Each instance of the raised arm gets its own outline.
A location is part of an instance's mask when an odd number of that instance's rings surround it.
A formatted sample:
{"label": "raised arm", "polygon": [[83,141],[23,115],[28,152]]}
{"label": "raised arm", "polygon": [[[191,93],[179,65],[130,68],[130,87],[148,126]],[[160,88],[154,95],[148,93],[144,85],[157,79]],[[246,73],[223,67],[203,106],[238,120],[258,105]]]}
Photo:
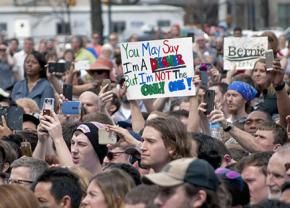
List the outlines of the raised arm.
{"label": "raised arm", "polygon": [[41,118],[41,123],[44,129],[46,130],[53,141],[55,145],[56,151],[57,156],[61,164],[68,166],[73,166],[73,164],[70,152],[63,138],[61,124],[57,116],[53,111],[51,116],[46,115]]}
{"label": "raised arm", "polygon": [[[255,138],[255,137],[248,133],[238,128],[239,127],[232,126],[228,131],[229,134],[246,150],[253,153],[254,152],[259,152],[263,151],[260,147]],[[215,123],[216,122],[220,122],[223,128],[226,129],[229,125],[224,116],[224,113],[220,110],[215,110],[211,112],[209,116],[211,122]]]}
{"label": "raised arm", "polygon": [[281,67],[280,61],[274,61],[273,64],[273,69],[271,72],[271,80],[274,87],[276,91],[277,100],[277,104],[280,120],[280,124],[285,127],[287,126],[286,116],[289,115],[290,115],[290,99],[288,96],[285,86],[284,77],[285,71],[286,70]]}
{"label": "raised arm", "polygon": [[131,117],[132,123],[132,127],[133,131],[138,132],[139,132],[143,129],[145,125],[145,121],[142,114],[139,106],[136,100],[130,100]]}

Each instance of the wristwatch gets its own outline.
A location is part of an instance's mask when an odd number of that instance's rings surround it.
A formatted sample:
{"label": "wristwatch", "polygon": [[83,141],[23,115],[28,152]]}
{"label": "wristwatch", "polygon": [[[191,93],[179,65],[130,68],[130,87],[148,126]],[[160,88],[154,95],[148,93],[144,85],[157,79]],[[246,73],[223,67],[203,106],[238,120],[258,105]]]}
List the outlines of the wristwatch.
{"label": "wristwatch", "polygon": [[224,126],[223,124],[223,129],[225,132],[229,132],[233,127],[234,125],[233,124],[229,122],[225,122]]}
{"label": "wristwatch", "polygon": [[275,90],[278,91],[284,90],[283,89],[285,86],[285,82],[283,81],[282,83],[277,85],[276,87],[275,85]]}

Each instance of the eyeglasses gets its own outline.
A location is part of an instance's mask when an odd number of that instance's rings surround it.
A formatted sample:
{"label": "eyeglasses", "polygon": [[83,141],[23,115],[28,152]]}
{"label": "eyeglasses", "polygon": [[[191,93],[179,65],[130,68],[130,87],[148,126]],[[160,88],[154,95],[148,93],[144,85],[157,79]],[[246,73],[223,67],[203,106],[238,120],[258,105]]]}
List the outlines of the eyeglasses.
{"label": "eyeglasses", "polygon": [[6,51],[8,49],[4,48],[0,48],[0,51]]}
{"label": "eyeglasses", "polygon": [[125,151],[114,152],[110,151],[107,153],[107,157],[109,160],[113,160],[113,159],[121,154],[126,154]]}
{"label": "eyeglasses", "polygon": [[27,180],[20,180],[12,179],[8,179],[8,183],[11,184],[29,184],[33,183],[33,181]]}

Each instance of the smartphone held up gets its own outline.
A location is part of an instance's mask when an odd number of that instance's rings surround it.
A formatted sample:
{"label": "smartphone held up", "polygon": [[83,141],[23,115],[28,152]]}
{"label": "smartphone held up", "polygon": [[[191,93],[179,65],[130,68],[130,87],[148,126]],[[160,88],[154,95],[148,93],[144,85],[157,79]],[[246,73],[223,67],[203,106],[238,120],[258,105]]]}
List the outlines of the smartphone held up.
{"label": "smartphone held up", "polygon": [[273,51],[271,48],[269,51],[268,49],[265,53],[266,66],[268,72],[269,71],[273,70],[273,66],[274,56]]}
{"label": "smartphone held up", "polygon": [[214,101],[215,97],[215,91],[213,90],[206,90],[205,94],[204,101],[206,104],[206,110],[205,114],[208,115],[214,110],[214,105],[215,105]]}
{"label": "smartphone held up", "polygon": [[42,108],[43,114],[44,115],[46,115],[51,116],[51,112],[55,111],[54,110],[54,100],[55,102],[54,98],[45,98],[43,105],[43,110]]}

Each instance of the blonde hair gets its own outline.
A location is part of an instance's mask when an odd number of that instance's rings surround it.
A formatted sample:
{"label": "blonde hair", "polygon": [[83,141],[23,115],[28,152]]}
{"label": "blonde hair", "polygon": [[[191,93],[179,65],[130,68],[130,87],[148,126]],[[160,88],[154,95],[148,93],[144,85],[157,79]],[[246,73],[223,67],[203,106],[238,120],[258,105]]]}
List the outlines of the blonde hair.
{"label": "blonde hair", "polygon": [[97,175],[92,178],[90,183],[93,183],[97,185],[101,190],[103,194],[107,204],[107,207],[114,208],[119,208],[124,206],[124,199],[126,195],[129,191],[135,187],[135,184],[133,180],[127,173],[122,170],[118,169],[112,169],[112,170],[102,173],[101,173]]}
{"label": "blonde hair", "polygon": [[[27,114],[34,113],[39,113],[40,111],[40,110],[37,104],[33,99],[27,98],[21,98],[16,100],[16,104],[24,109],[25,113],[29,113]],[[30,112],[26,111],[27,108]]]}
{"label": "blonde hair", "polygon": [[90,179],[91,179],[93,175],[88,171],[84,168],[73,166],[74,167],[69,167],[69,170],[73,172],[73,173],[79,177],[79,179],[82,191],[84,192],[82,193],[86,193],[86,191],[89,185]]}
{"label": "blonde hair", "polygon": [[37,200],[32,191],[29,190],[21,186],[17,185],[1,185],[0,188],[0,207],[3,208],[38,208],[40,207]]}

